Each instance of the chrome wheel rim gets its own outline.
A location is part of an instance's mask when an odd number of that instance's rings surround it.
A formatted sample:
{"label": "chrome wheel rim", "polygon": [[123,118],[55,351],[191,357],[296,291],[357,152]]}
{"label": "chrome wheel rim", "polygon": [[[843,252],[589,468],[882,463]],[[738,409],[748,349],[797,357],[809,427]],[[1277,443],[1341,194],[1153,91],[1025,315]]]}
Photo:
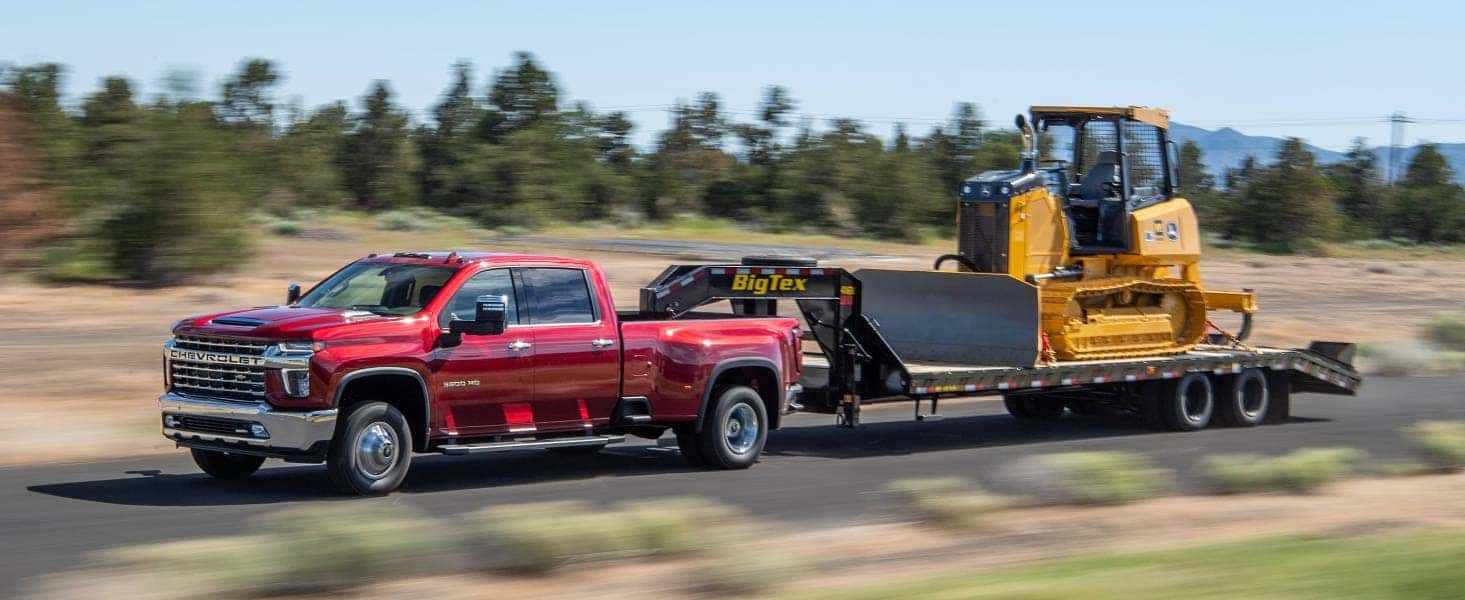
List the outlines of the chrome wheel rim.
{"label": "chrome wheel rim", "polygon": [[756,413],[751,406],[741,402],[733,408],[726,421],[725,428],[725,437],[728,448],[735,454],[746,454],[752,449],[756,442],[759,432],[759,425]]}
{"label": "chrome wheel rim", "polygon": [[355,446],[355,453],[357,468],[365,476],[372,479],[379,479],[385,476],[399,460],[401,450],[395,430],[383,422],[375,422],[368,426],[358,435]]}

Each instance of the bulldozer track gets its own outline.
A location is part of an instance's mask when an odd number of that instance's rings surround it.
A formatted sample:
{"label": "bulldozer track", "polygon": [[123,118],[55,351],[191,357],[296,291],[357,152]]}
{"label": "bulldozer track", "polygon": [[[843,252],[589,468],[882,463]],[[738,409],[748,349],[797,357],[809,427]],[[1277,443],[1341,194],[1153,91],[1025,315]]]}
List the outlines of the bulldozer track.
{"label": "bulldozer track", "polygon": [[[1104,278],[1092,280],[1058,283],[1044,286],[1041,293],[1044,329],[1048,332],[1059,360],[1090,360],[1132,358],[1184,353],[1192,348],[1204,338],[1206,314],[1203,291],[1195,284],[1182,280],[1153,280],[1133,278]],[[1097,350],[1086,347],[1077,331],[1071,331],[1071,320],[1064,314],[1069,302],[1078,299],[1109,295],[1125,291],[1143,294],[1176,295],[1186,309],[1181,327],[1176,328],[1180,333],[1162,340],[1151,334],[1139,334],[1111,339],[1109,344],[1123,348]],[[1172,319],[1178,316],[1172,312]]]}

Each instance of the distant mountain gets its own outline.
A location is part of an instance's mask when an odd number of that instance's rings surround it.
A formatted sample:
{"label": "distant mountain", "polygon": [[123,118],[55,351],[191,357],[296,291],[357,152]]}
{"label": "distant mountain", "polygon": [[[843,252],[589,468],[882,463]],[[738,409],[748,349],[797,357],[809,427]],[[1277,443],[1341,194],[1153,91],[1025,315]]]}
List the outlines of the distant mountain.
{"label": "distant mountain", "polygon": [[[1212,131],[1172,121],[1170,131],[1171,137],[1179,143],[1193,141],[1202,149],[1202,159],[1208,171],[1219,177],[1226,169],[1238,167],[1247,156],[1254,156],[1262,165],[1272,161],[1283,138],[1247,135],[1230,128],[1223,128]],[[1465,183],[1465,143],[1438,144],[1440,151],[1454,170],[1457,182]],[[1307,149],[1315,155],[1322,165],[1341,161],[1345,157],[1343,153],[1306,144]],[[1401,172],[1418,147],[1404,148],[1399,161]],[[1372,150],[1378,155],[1381,169],[1386,164],[1388,151],[1387,147],[1377,147]]]}

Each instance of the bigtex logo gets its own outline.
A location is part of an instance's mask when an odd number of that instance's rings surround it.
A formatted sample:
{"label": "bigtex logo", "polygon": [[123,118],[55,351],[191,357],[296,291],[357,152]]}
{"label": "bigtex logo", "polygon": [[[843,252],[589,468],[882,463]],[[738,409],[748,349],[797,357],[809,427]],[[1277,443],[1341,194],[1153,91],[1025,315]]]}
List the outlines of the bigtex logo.
{"label": "bigtex logo", "polygon": [[800,277],[790,277],[776,274],[767,275],[736,274],[733,279],[731,287],[732,291],[750,291],[757,296],[771,292],[806,291],[807,279]]}

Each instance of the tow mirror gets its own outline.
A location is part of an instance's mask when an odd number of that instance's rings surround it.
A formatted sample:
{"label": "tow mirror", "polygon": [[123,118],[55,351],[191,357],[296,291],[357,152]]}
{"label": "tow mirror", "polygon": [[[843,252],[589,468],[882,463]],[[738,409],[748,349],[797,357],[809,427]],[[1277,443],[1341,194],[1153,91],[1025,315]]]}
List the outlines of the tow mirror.
{"label": "tow mirror", "polygon": [[498,335],[505,331],[507,323],[508,298],[503,295],[487,295],[477,297],[475,304],[475,316],[473,320],[454,320],[449,322],[449,332],[458,334],[479,335]]}
{"label": "tow mirror", "polygon": [[301,293],[301,288],[299,284],[291,283],[287,288],[286,305],[293,305],[300,299]]}

